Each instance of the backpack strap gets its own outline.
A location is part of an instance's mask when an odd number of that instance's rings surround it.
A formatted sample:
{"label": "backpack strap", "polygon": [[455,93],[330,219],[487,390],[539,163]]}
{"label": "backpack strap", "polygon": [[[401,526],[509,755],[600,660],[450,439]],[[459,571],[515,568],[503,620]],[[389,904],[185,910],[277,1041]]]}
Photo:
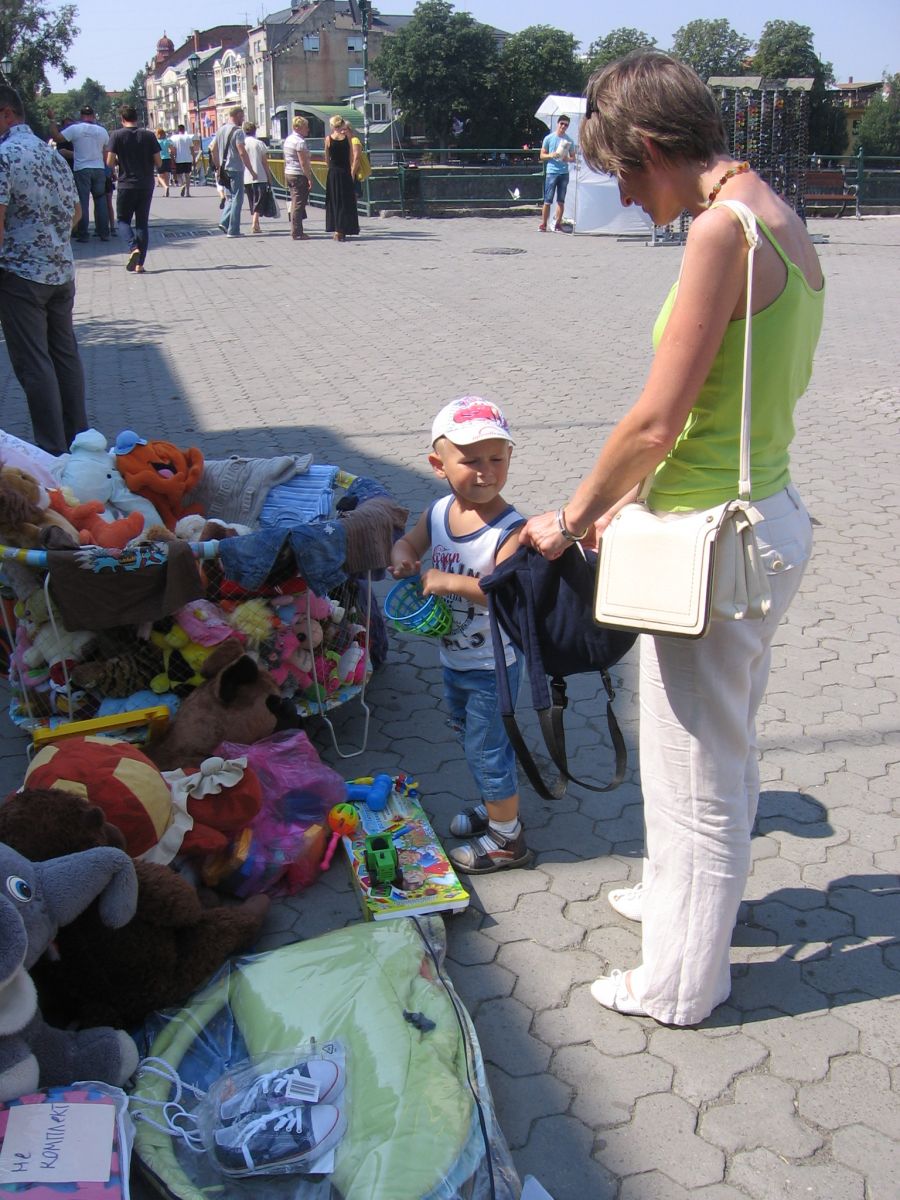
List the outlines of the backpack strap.
{"label": "backpack strap", "polygon": [[[569,772],[566,747],[563,713],[568,704],[565,680],[555,676],[551,682],[548,707],[535,706],[546,746],[559,775],[551,782],[546,782],[523,737],[515,718],[509,683],[507,664],[492,592],[487,594],[488,606],[501,714],[506,732],[518,760],[536,793],[545,800],[561,799],[569,781],[592,792],[606,792],[615,789],[623,781],[627,764],[626,746],[612,707],[615,694],[607,671],[600,672],[607,695],[606,715],[608,729],[615,756],[615,770],[612,780],[602,787],[583,781]],[[538,680],[546,687],[546,676],[536,638],[522,647],[533,688]],[[533,596],[526,589],[525,600],[529,608],[529,629],[534,632]]]}
{"label": "backpack strap", "polygon": [[593,785],[569,773],[563,721],[563,714],[567,704],[566,684],[564,678],[556,677],[551,680],[551,706],[549,710],[539,710],[538,715],[544,740],[551,757],[563,778],[589,791],[601,793],[613,790],[623,782],[627,763],[627,752],[624,739],[612,706],[615,694],[609,674],[606,670],[599,672],[607,695],[606,710],[607,726],[615,757],[615,770],[610,782],[603,786]]}

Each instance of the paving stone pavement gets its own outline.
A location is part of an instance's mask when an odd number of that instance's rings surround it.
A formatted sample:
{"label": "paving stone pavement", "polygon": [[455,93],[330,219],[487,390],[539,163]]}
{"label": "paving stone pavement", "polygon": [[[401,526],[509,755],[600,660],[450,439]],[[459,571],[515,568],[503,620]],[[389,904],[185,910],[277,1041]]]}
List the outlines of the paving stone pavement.
{"label": "paving stone pavement", "polygon": [[[734,939],[733,997],[697,1030],[676,1031],[599,1009],[588,984],[609,965],[629,967],[639,958],[639,928],[615,914],[603,899],[612,885],[640,878],[642,836],[633,657],[617,668],[618,710],[630,751],[629,779],[608,797],[573,790],[554,806],[523,790],[523,815],[537,858],[535,869],[473,880],[471,909],[449,921],[449,971],[475,1019],[500,1118],[520,1173],[534,1172],[557,1200],[781,1200],[892,1200],[900,1177],[900,686],[897,417],[899,397],[895,294],[900,252],[900,217],[813,222],[828,283],[826,322],[812,386],[799,407],[792,473],[816,520],[815,557],[775,647],[771,682],[759,720],[763,783],[751,874]],[[361,240],[335,245],[312,213],[309,242],[292,248],[284,219],[237,243],[212,233],[218,213],[211,195],[155,200],[147,275],[129,276],[116,243],[79,247],[77,323],[87,373],[90,420],[110,436],[128,426],[221,456],[235,450],[264,455],[300,450],[381,479],[416,513],[441,491],[425,464],[426,432],[436,408],[457,394],[482,392],[504,405],[517,439],[507,494],[525,513],[545,510],[567,497],[613,423],[635,396],[649,361],[649,327],[678,267],[679,251],[602,238],[538,236],[535,219],[364,220]],[[439,708],[440,684],[433,646],[398,639],[368,692],[373,711],[367,753],[344,761],[317,735],[325,755],[347,776],[382,770],[415,774],[440,833],[473,788]],[[305,938],[360,918],[340,861],[315,887],[274,908],[263,945]],[[610,753],[591,718],[601,710],[593,682],[582,681],[570,714],[574,770],[597,778],[610,770]],[[0,770],[7,789],[22,781],[25,741],[6,721],[0,737]],[[0,354],[4,428],[31,435],[5,355]],[[349,746],[362,732],[359,710],[352,704],[338,713],[339,738]]]}

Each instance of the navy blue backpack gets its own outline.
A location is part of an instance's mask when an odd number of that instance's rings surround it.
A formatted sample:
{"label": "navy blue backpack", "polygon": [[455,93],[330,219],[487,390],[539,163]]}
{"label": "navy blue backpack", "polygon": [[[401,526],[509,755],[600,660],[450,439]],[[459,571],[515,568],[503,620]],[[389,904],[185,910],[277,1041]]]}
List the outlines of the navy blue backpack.
{"label": "navy blue backpack", "polygon": [[[622,782],[627,764],[626,747],[611,704],[615,697],[608,670],[625,655],[637,639],[634,633],[598,626],[593,619],[593,600],[597,555],[574,544],[557,560],[548,561],[530,547],[521,547],[479,583],[487,598],[491,626],[501,711],[506,730],[517,757],[535,791],[545,799],[561,798],[569,781],[594,792],[610,791]],[[601,787],[573,777],[568,769],[563,716],[567,703],[565,678],[572,674],[598,672],[607,696],[606,712],[608,729],[615,756],[615,772],[611,782]],[[515,720],[500,628],[524,655],[531,686],[532,698],[547,749],[560,777],[551,783],[545,782]]]}

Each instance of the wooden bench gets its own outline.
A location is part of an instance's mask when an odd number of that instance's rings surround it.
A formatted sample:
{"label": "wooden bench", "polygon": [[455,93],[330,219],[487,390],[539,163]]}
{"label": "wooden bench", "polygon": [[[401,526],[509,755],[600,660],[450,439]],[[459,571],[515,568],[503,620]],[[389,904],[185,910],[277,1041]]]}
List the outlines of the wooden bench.
{"label": "wooden bench", "polygon": [[806,189],[804,198],[807,209],[815,208],[832,209],[839,206],[836,216],[841,218],[851,200],[854,204],[856,217],[859,217],[859,210],[856,184],[847,184],[843,171],[839,169],[813,169],[806,172]]}

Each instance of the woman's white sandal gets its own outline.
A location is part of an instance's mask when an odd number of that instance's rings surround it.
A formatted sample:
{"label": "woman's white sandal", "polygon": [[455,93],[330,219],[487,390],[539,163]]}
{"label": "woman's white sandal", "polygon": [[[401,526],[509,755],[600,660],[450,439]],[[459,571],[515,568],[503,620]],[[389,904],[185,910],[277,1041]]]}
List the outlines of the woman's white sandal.
{"label": "woman's white sandal", "polygon": [[640,882],[632,887],[613,889],[607,895],[608,903],[616,912],[630,920],[639,922],[642,918],[643,892],[644,882]]}
{"label": "woman's white sandal", "polygon": [[608,976],[602,976],[593,982],[590,989],[592,997],[604,1007],[624,1015],[646,1016],[648,1015],[637,1000],[629,992],[626,982],[626,973],[619,969],[613,969]]}

